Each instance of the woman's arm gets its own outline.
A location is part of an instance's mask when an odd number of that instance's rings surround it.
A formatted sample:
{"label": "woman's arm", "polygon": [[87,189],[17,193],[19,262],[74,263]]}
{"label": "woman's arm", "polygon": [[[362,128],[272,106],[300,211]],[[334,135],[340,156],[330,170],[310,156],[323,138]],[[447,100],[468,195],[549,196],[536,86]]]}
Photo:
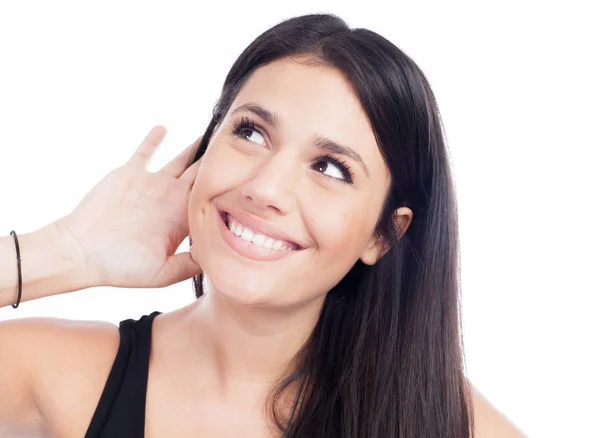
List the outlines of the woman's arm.
{"label": "woman's arm", "polygon": [[[22,293],[21,302],[82,289],[94,286],[91,282],[92,278],[87,272],[80,259],[78,259],[72,245],[68,242],[68,237],[61,233],[59,222],[55,222],[35,232],[17,235],[20,252],[22,279]],[[16,248],[13,236],[0,237],[0,308],[16,303],[18,294],[18,273]]]}
{"label": "woman's arm", "polygon": [[16,437],[83,436],[98,402],[118,349],[119,341],[119,330],[114,324],[98,321],[73,321],[54,318],[35,317],[5,321],[0,321],[0,437]]}
{"label": "woman's arm", "polygon": [[[37,231],[18,235],[22,277],[22,302],[96,286],[131,287],[164,287],[200,274],[200,267],[193,261],[189,252],[175,253],[188,234],[187,204],[198,165],[187,167],[189,155],[197,148],[198,140],[156,173],[147,171],[147,163],[167,132],[161,127],[155,127],[147,136],[127,163],[111,172],[90,191],[72,213]],[[113,360],[118,343],[118,329],[109,323],[64,321],[50,318],[28,318],[0,322],[0,436],[46,436],[57,428],[55,411],[63,409],[68,400],[84,410],[81,416],[68,417],[70,427],[82,432],[93,410],[94,397],[98,397]],[[0,307],[16,303],[18,294],[18,274],[16,248],[13,235],[0,237]],[[95,382],[82,387],[64,383],[64,378],[73,381]]]}
{"label": "woman's arm", "polygon": [[[69,376],[82,374],[80,368],[88,358],[94,362],[83,368],[105,373],[110,366],[110,349],[103,347],[110,339],[105,333],[110,333],[110,324],[75,322],[64,328],[60,320],[45,318],[28,318],[0,322],[0,436],[5,437],[27,436],[32,437],[50,436],[52,420],[42,408],[44,402],[52,404],[72,391],[68,384],[51,394],[47,390],[49,382],[59,380],[52,374],[65,375],[64,370],[69,369]],[[22,270],[22,302],[57,294],[83,289],[92,285],[88,274],[75,254],[67,236],[62,234],[58,223],[53,223],[37,231],[18,236]],[[16,302],[18,293],[17,259],[14,238],[10,236],[0,238],[0,308]],[[95,333],[91,337],[85,333]]]}
{"label": "woman's arm", "polygon": [[[200,273],[200,267],[193,261],[189,252],[175,253],[180,244],[189,235],[187,205],[199,163],[187,167],[189,158],[199,143],[200,138],[157,172],[148,172],[148,162],[166,134],[164,127],[154,127],[127,163],[113,170],[91,190],[70,214],[35,232],[18,235],[22,276],[22,302],[57,294],[98,286],[141,288],[164,287],[189,278]],[[0,236],[0,308],[15,303],[18,295],[18,274],[16,248],[13,235]]]}

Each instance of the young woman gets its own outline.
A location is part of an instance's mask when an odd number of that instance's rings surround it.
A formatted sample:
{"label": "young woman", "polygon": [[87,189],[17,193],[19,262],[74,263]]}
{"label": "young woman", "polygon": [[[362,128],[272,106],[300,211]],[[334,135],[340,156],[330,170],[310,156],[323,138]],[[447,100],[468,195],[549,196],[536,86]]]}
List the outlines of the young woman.
{"label": "young woman", "polygon": [[[107,437],[428,437],[470,437],[474,418],[481,436],[517,432],[490,410],[476,408],[464,373],[460,331],[457,218],[453,183],[436,102],[423,73],[410,58],[383,37],[364,29],[349,29],[343,21],[332,15],[310,15],[287,20],[263,33],[239,56],[229,73],[207,129],[201,139],[155,174],[145,168],[166,132],[161,126],[153,129],[129,161],[102,180],[72,213],[37,232],[0,239],[0,306],[13,303],[19,282],[14,254],[17,244],[22,262],[21,301],[98,286],[161,287],[194,277],[197,299],[188,306],[166,314],[157,313],[122,322],[118,330],[110,324],[37,318],[0,323],[0,430],[4,436]],[[192,244],[189,253],[174,253],[188,235]]]}

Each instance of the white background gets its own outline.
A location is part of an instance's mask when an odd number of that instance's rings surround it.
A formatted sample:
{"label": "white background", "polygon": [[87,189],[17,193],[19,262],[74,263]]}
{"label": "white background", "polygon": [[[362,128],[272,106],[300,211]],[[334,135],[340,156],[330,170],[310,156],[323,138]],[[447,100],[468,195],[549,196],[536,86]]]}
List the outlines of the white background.
{"label": "white background", "polygon": [[[335,12],[353,27],[367,27],[390,39],[416,61],[426,73],[437,96],[448,137],[457,181],[461,228],[464,328],[469,377],[488,399],[531,437],[600,437],[597,418],[600,407],[599,313],[599,157],[600,76],[597,2],[513,2],[363,2],[357,3],[306,0],[287,4],[283,2],[161,2],[0,2],[0,234],[31,232],[69,212],[97,181],[128,158],[153,124],[164,124],[170,132],[151,165],[156,169],[202,134],[227,72],[238,54],[260,33],[284,18],[310,12]],[[193,300],[191,280],[165,289],[135,290],[100,288],[23,303],[18,310],[0,308],[0,319],[41,316],[118,321],[158,310],[166,312]]]}

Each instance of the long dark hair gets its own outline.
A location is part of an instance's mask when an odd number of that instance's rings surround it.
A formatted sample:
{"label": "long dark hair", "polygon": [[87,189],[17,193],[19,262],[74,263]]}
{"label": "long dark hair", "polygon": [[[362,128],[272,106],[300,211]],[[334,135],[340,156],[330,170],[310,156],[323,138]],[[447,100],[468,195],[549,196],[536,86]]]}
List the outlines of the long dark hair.
{"label": "long dark hair", "polygon": [[[192,162],[202,158],[214,131],[229,109],[239,90],[257,68],[284,57],[309,55],[312,62],[336,68],[349,81],[369,120],[380,150],[391,174],[391,185],[375,231],[389,243],[389,250],[375,265],[369,266],[358,261],[336,287],[328,292],[318,321],[311,336],[298,354],[299,366],[273,390],[269,402],[273,415],[285,438],[325,438],[470,437],[473,429],[472,409],[469,387],[465,377],[460,315],[459,262],[456,203],[452,176],[437,104],[427,80],[413,60],[385,38],[367,29],[351,29],[337,15],[311,14],[283,21],[260,35],[238,57],[228,74],[211,120]],[[293,384],[298,388],[291,414],[282,419],[276,403]],[[414,219],[407,230],[397,230],[392,212],[400,206],[410,206]],[[194,277],[194,286],[197,298],[203,294],[201,277]]]}

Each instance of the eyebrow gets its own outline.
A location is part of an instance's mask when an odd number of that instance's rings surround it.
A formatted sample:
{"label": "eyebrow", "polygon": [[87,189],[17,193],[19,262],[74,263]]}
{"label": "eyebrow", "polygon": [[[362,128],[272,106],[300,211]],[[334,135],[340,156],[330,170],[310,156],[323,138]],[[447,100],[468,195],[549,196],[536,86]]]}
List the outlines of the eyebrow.
{"label": "eyebrow", "polygon": [[[346,146],[344,146],[324,136],[318,136],[314,144],[318,148],[329,153],[347,156],[359,164],[368,178],[370,177],[366,164],[360,155],[352,149]],[[244,111],[248,111],[253,113],[260,118],[267,124],[276,129],[280,126],[280,118],[274,113],[255,103],[246,103],[236,108],[231,114],[231,115]]]}

